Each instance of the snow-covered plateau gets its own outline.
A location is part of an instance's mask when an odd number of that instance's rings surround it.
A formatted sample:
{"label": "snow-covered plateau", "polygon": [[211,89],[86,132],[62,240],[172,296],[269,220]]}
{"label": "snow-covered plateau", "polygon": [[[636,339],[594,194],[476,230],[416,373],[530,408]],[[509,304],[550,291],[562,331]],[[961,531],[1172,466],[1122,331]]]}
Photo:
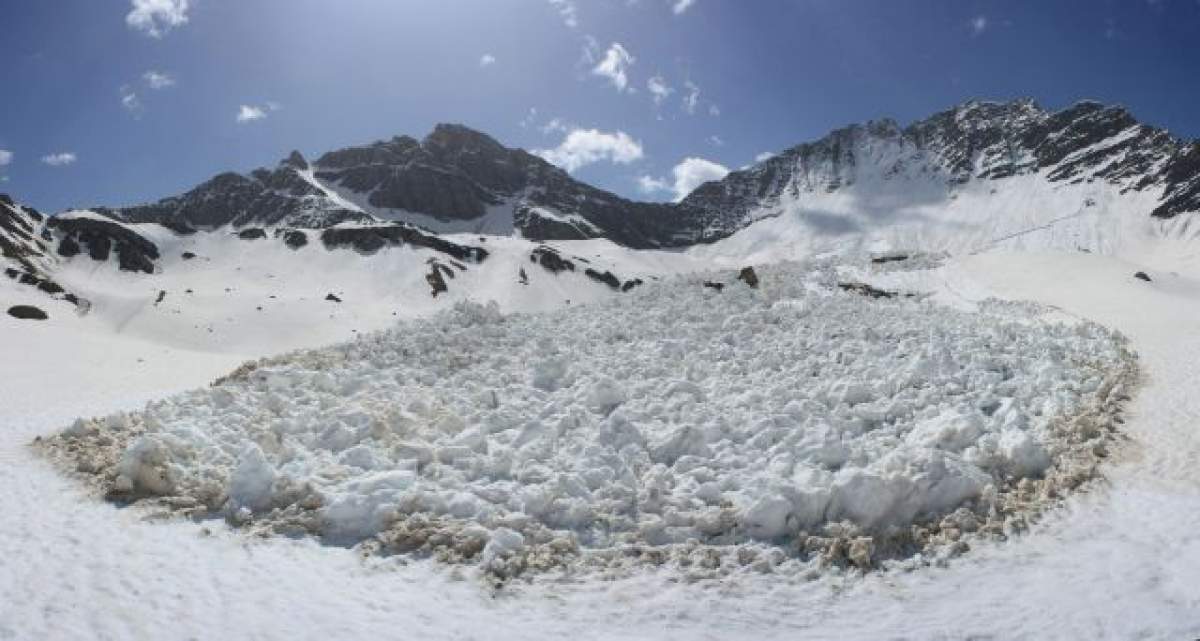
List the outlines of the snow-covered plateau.
{"label": "snow-covered plateau", "polygon": [[972,533],[999,538],[1024,529],[1030,510],[1091,478],[1115,433],[1119,404],[1135,381],[1134,358],[1118,335],[1093,323],[1041,321],[1038,307],[989,300],[970,313],[911,297],[873,298],[838,288],[842,265],[824,261],[762,268],[758,288],[728,277],[723,290],[703,285],[719,275],[686,276],[648,285],[631,295],[547,313],[502,315],[496,306],[463,302],[448,311],[328,348],[294,353],[248,364],[209,387],[151,403],[142,411],[81,420],[46,445],[75,469],[93,476],[111,499],[148,498],[198,515],[217,514],[261,532],[316,534],[325,540],[470,563],[494,578],[507,578],[527,568],[575,572],[582,566],[614,568],[636,562],[669,565],[695,579],[739,570],[792,572],[848,564],[866,570],[880,560],[926,561],[959,553]]}

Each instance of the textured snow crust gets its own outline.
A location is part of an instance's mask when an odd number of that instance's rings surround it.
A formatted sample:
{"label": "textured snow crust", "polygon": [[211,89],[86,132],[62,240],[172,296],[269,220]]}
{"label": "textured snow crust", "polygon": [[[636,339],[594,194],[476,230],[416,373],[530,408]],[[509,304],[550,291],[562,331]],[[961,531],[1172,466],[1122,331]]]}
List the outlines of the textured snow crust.
{"label": "textured snow crust", "polygon": [[[659,563],[681,550],[703,550],[714,567],[727,557],[759,570],[836,562],[868,567],[882,559],[964,550],[961,538],[974,531],[1001,536],[1021,526],[1020,511],[1090,479],[1115,433],[1114,417],[1133,376],[1133,359],[1120,336],[1094,323],[1047,323],[1036,306],[988,301],[969,313],[916,298],[872,299],[838,290],[839,264],[819,261],[760,269],[761,287],[753,290],[726,273],[690,276],[648,285],[628,296],[548,313],[502,315],[495,306],[461,302],[452,310],[339,345],[250,363],[210,387],[151,403],[142,412],[78,421],[49,445],[99,481],[114,499],[149,500],[277,533],[316,535],[333,544],[364,544],[394,552],[430,552],[448,560],[476,563],[496,575],[632,557]],[[727,285],[720,293],[700,282],[723,277]]]}

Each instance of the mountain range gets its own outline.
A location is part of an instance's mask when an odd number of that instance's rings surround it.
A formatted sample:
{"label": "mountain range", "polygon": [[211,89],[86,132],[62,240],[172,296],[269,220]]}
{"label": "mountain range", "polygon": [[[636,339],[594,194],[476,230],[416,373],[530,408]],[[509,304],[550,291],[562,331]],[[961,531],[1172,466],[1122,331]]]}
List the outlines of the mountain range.
{"label": "mountain range", "polygon": [[[406,136],[333,151],[311,160],[294,151],[275,166],[246,173],[222,173],[180,195],[137,206],[79,208],[48,217],[5,196],[0,199],[0,243],[6,275],[54,297],[87,300],[87,295],[58,284],[58,273],[77,260],[110,261],[124,272],[152,274],[166,271],[165,250],[199,233],[234,243],[266,240],[297,251],[311,243],[326,250],[349,248],[370,256],[389,246],[416,246],[439,262],[425,274],[434,295],[445,288],[449,260],[466,270],[486,263],[489,237],[522,238],[531,262],[545,266],[577,265],[559,248],[538,245],[601,239],[627,250],[695,251],[714,244],[730,248],[726,253],[751,261],[765,244],[790,244],[810,249],[826,246],[968,251],[1037,233],[1042,244],[1112,252],[1134,228],[1140,234],[1187,235],[1191,215],[1200,212],[1200,142],[1179,140],[1162,129],[1140,123],[1124,108],[1087,101],[1053,112],[1025,99],[1008,102],[968,102],[903,127],[888,118],[836,129],[819,140],[796,145],[754,165],[702,185],[677,203],[636,202],[585,184],[535,154],[505,146],[484,134],[461,125],[441,124],[421,140]],[[592,280],[618,290],[635,277],[596,268]]]}

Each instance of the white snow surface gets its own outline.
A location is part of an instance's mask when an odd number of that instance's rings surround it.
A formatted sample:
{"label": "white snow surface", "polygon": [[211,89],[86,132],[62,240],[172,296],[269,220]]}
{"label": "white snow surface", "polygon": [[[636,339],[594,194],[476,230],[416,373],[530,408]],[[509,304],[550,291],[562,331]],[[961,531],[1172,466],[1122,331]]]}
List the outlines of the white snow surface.
{"label": "white snow surface", "polygon": [[[1055,305],[1064,317],[1094,320],[1128,335],[1139,352],[1145,379],[1123,427],[1130,452],[1104,467],[1108,484],[1071,497],[1028,533],[1002,544],[982,544],[947,567],[903,573],[819,577],[739,576],[721,583],[685,584],[651,571],[615,580],[534,584],[495,598],[430,562],[364,561],[350,551],[304,539],[255,541],[211,522],[146,522],[142,512],[101,503],[28,449],[31,439],[69,426],[76,416],[105,416],[205,384],[248,358],[347,337],[346,321],[321,321],[312,335],[271,331],[271,321],[253,321],[253,297],[217,296],[193,308],[230,321],[228,339],[239,329],[256,332],[255,339],[172,341],[171,322],[150,308],[153,292],[129,292],[132,279],[109,266],[70,262],[75,279],[109,284],[99,299],[98,317],[76,317],[65,303],[48,304],[37,292],[0,278],[0,297],[8,304],[34,303],[50,310],[52,319],[40,324],[0,316],[0,355],[4,356],[0,407],[0,639],[95,638],[404,638],[785,639],[1174,639],[1200,636],[1200,479],[1200,437],[1195,429],[1200,403],[1194,389],[1200,353],[1200,283],[1195,256],[1182,244],[1113,256],[1077,253],[1007,254],[993,251],[952,259],[940,269],[876,277],[887,285],[927,289],[941,302],[970,311],[991,295]],[[684,256],[650,253],[636,259],[646,274],[688,270],[685,260],[704,261],[690,251]],[[239,486],[248,504],[263,494],[263,461],[251,450]],[[613,404],[630,385],[610,373],[617,386],[587,389],[596,407]],[[391,324],[391,314],[361,307],[362,331]],[[511,528],[494,538],[496,555],[521,544]],[[780,244],[770,251],[763,236],[759,259],[802,251]],[[616,256],[599,243],[580,243],[576,254]],[[739,250],[717,246],[706,248],[719,261],[736,261]],[[569,279],[542,302],[578,294]],[[428,307],[405,307],[395,298],[401,317],[428,313]],[[234,273],[194,275],[215,287]],[[546,367],[545,386],[569,376],[569,365],[561,375]],[[1136,270],[1149,270],[1153,284],[1131,278]],[[314,306],[314,322],[336,312]],[[513,268],[528,257],[513,251]],[[501,310],[520,309],[511,298]],[[322,279],[318,264],[307,275]]]}

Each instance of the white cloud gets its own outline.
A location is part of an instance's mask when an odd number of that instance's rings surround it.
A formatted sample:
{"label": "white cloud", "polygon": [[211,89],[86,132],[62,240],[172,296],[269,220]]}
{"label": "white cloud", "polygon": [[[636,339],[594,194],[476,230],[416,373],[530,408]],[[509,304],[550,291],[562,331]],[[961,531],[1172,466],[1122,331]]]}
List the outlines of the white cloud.
{"label": "white cloud", "polygon": [[126,16],[125,20],[128,26],[141,31],[154,38],[160,38],[173,28],[181,26],[188,22],[189,0],[131,0],[131,10]]}
{"label": "white cloud", "polygon": [[775,152],[765,151],[756,155],[754,158],[755,163],[760,163],[773,157],[777,154],[773,153]]}
{"label": "white cloud", "polygon": [[669,86],[661,75],[657,75],[647,80],[647,89],[651,94],[653,101],[656,105],[660,104],[674,92],[674,89]]}
{"label": "white cloud", "polygon": [[176,83],[176,79],[169,73],[150,70],[144,73],[142,77],[146,85],[151,89],[158,90],[173,87]]}
{"label": "white cloud", "polygon": [[647,194],[653,194],[659,192],[671,190],[667,182],[661,179],[653,177],[649,175],[643,175],[636,178],[640,192]]}
{"label": "white cloud", "polygon": [[710,136],[707,140],[711,145],[718,147],[724,146],[724,140],[715,134]]}
{"label": "white cloud", "polygon": [[635,58],[619,43],[614,42],[605,53],[600,61],[592,70],[593,74],[607,78],[619,92],[625,91],[628,86],[627,68],[635,62]]}
{"label": "white cloud", "polygon": [[672,10],[675,15],[680,15],[687,11],[690,7],[694,5],[695,0],[674,0]]}
{"label": "white cloud", "polygon": [[715,117],[720,116],[721,112],[719,108],[716,104],[710,104],[708,110],[709,115]]}
{"label": "white cloud", "polygon": [[668,191],[672,192],[673,199],[677,202],[684,198],[703,183],[724,178],[731,171],[721,164],[701,158],[693,157],[687,157],[672,169],[673,182],[645,175],[638,178],[639,188],[645,193],[664,192]]}
{"label": "white cloud", "polygon": [[699,103],[700,95],[700,88],[695,84],[689,80],[684,83],[686,91],[682,98],[682,102],[683,110],[690,115],[694,113]]}
{"label": "white cloud", "polygon": [[566,132],[570,129],[565,122],[560,118],[553,118],[540,128],[540,131],[545,135],[557,132]]}
{"label": "white cloud", "polygon": [[130,85],[122,85],[119,90],[121,103],[122,107],[132,115],[135,119],[140,117],[143,112],[143,107],[138,95]]}
{"label": "white cloud", "polygon": [[579,23],[578,21],[577,8],[573,0],[548,0],[550,5],[555,8],[566,26],[573,29],[577,27]]}
{"label": "white cloud", "polygon": [[264,119],[269,115],[269,112],[277,111],[283,107],[279,104],[268,100],[263,106],[249,105],[244,104],[240,106],[236,118],[236,122],[241,124]]}
{"label": "white cloud", "polygon": [[981,15],[970,20],[969,25],[973,35],[979,36],[988,28],[989,24],[988,17]]}
{"label": "white cloud", "polygon": [[14,156],[13,152],[6,150],[0,149],[0,167],[10,165]]}
{"label": "white cloud", "polygon": [[676,201],[681,200],[697,187],[706,182],[723,178],[731,171],[723,165],[702,158],[688,157],[673,168],[674,183],[673,188]]}
{"label": "white cloud", "polygon": [[643,158],[643,149],[641,144],[622,131],[612,133],[604,132],[594,129],[575,129],[568,132],[558,147],[551,149],[534,150],[534,153],[569,172],[573,172],[581,167],[598,162],[607,161],[618,164],[628,164]]}
{"label": "white cloud", "polygon": [[489,53],[486,53],[481,56],[479,63],[480,67],[487,67],[495,64],[496,60],[495,56]]}
{"label": "white cloud", "polygon": [[76,162],[77,158],[76,154],[72,152],[60,152],[46,155],[41,158],[41,161],[49,166],[58,167],[69,165]]}
{"label": "white cloud", "polygon": [[235,120],[239,123],[243,123],[263,119],[267,116],[266,112],[260,107],[251,105],[241,105]]}

